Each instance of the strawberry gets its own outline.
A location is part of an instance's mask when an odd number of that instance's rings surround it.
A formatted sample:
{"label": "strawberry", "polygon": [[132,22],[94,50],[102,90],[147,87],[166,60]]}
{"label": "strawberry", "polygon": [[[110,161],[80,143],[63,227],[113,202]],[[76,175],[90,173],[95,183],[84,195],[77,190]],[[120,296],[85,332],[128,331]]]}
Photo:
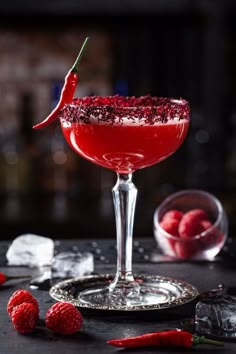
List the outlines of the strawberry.
{"label": "strawberry", "polygon": [[12,322],[14,327],[19,333],[24,334],[31,333],[34,329],[37,323],[38,319],[38,311],[35,306],[31,303],[28,302],[24,302],[19,305],[14,307],[12,312],[11,314]]}
{"label": "strawberry", "polygon": [[192,237],[199,234],[204,231],[204,227],[201,225],[201,221],[206,220],[208,220],[208,217],[204,210],[200,209],[194,209],[185,213],[180,221],[179,225],[179,229],[178,229],[180,237],[187,238]]}
{"label": "strawberry", "polygon": [[81,314],[76,308],[73,304],[66,302],[58,302],[49,308],[46,314],[46,318],[45,323],[48,328],[55,332],[62,334],[72,334],[80,330],[83,322],[83,319]]}
{"label": "strawberry", "polygon": [[35,308],[37,311],[38,314],[39,312],[39,306],[37,301],[29,291],[20,289],[14,292],[10,298],[7,305],[7,311],[10,317],[11,317],[14,307],[19,305],[25,302],[27,303],[31,303]]}
{"label": "strawberry", "polygon": [[182,212],[178,210],[173,209],[171,210],[170,210],[163,215],[162,220],[163,221],[167,219],[175,219],[179,221],[180,221],[183,215],[183,213]]}

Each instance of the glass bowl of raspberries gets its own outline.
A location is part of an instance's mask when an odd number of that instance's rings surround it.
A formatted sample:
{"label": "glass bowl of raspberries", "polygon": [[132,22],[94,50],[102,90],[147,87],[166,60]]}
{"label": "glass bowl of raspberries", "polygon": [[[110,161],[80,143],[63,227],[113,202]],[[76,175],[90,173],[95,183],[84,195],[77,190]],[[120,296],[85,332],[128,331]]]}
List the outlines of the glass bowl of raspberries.
{"label": "glass bowl of raspberries", "polygon": [[228,226],[227,216],[219,200],[214,196],[207,192],[199,190],[185,190],[173,194],[166,198],[155,211],[154,216],[154,235],[159,247],[163,254],[180,259],[190,259],[213,260],[216,255],[220,252],[227,238]]}

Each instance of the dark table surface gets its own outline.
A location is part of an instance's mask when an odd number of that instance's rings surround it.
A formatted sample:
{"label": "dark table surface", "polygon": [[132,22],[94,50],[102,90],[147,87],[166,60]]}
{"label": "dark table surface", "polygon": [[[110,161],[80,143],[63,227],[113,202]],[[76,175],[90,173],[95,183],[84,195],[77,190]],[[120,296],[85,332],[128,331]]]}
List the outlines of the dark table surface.
{"label": "dark table surface", "polygon": [[[80,309],[84,319],[83,327],[76,335],[64,336],[54,334],[46,329],[43,322],[47,310],[55,301],[50,298],[47,290],[30,290],[40,303],[40,323],[36,330],[31,335],[20,335],[13,328],[6,310],[8,299],[15,290],[21,288],[29,289],[29,280],[9,281],[0,287],[0,354],[17,353],[27,354],[32,353],[54,354],[75,353],[98,353],[102,354],[115,353],[140,353],[144,354],[153,353],[186,353],[193,350],[144,348],[128,350],[115,348],[106,344],[107,339],[119,338],[172,328],[194,329],[193,322],[196,300],[184,305],[170,309],[140,312],[109,312]],[[134,241],[133,269],[135,273],[158,274],[184,280],[196,286],[200,292],[215,288],[218,284],[222,283],[233,291],[236,289],[236,258],[234,252],[235,247],[234,243],[228,245],[215,262],[163,262],[155,248],[154,239]],[[66,250],[84,250],[93,252],[95,257],[95,271],[103,273],[114,273],[116,260],[115,240],[98,240],[94,241],[88,240],[62,240],[55,243],[57,251]],[[34,269],[30,269],[23,267],[9,267],[6,262],[5,255],[9,242],[3,240],[0,244],[0,271],[12,275],[29,273],[35,275],[38,271]],[[226,341],[224,347],[211,347],[206,345],[195,347],[194,351],[203,354],[215,353],[226,354],[236,353],[236,340],[234,341]]]}

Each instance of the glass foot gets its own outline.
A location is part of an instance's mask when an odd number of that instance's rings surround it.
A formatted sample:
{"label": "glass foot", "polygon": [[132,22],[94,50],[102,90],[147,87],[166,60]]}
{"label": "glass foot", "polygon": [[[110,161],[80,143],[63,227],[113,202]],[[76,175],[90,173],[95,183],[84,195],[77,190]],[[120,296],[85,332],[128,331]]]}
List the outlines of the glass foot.
{"label": "glass foot", "polygon": [[160,276],[146,275],[135,277],[141,289],[137,292],[123,293],[120,290],[110,291],[109,286],[115,275],[111,275],[103,275],[89,276],[76,279],[72,279],[61,282],[52,287],[49,294],[57,301],[68,301],[79,307],[103,310],[134,311],[149,310],[168,308],[175,306],[184,304],[194,299],[199,294],[196,288],[190,284],[180,280]]}
{"label": "glass foot", "polygon": [[164,288],[159,288],[158,284],[156,288],[151,285],[150,287],[144,285],[143,287],[142,285],[138,294],[132,294],[126,295],[121,292],[116,291],[112,291],[108,288],[103,289],[89,290],[82,291],[79,298],[82,304],[86,304],[89,306],[102,306],[100,305],[114,306],[118,305],[128,307],[126,308],[133,307],[151,305],[157,305],[166,303],[172,301],[173,293]]}

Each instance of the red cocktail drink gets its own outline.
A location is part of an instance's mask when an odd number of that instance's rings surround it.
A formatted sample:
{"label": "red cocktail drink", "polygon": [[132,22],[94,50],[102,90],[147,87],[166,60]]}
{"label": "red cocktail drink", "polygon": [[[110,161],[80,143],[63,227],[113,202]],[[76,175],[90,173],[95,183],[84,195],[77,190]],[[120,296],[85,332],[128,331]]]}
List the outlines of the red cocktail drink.
{"label": "red cocktail drink", "polygon": [[[135,107],[117,106],[116,99],[121,105],[120,98],[116,96],[110,98],[109,104],[114,106],[102,106],[101,102],[108,102],[101,99],[99,107],[96,105],[87,105],[95,102],[90,98],[84,106],[83,99],[75,101],[68,111],[64,110],[61,122],[62,130],[67,141],[74,151],[92,162],[120,173],[131,173],[139,169],[158,163],[176,151],[185,139],[189,125],[189,121],[185,115],[177,116],[172,112],[167,119],[157,118],[157,107],[151,120],[150,117],[150,110],[154,107],[146,106],[137,106],[137,101]],[[173,107],[180,105],[184,113],[187,105],[186,101],[168,100],[169,105]],[[106,119],[99,119],[102,110],[109,111],[109,107],[113,107],[111,119],[108,114]],[[145,102],[144,98],[138,103],[143,105],[146,102],[150,104],[150,98],[148,95]],[[73,119],[68,119],[72,113]],[[155,104],[157,99],[152,98]],[[85,120],[85,110],[87,114]],[[127,98],[123,100],[126,103]]]}
{"label": "red cocktail drink", "polygon": [[70,123],[62,122],[62,127],[65,138],[74,151],[93,162],[104,167],[111,169],[119,173],[131,173],[138,169],[146,167],[155,164],[164,159],[176,151],[185,138],[188,128],[188,120],[179,122],[153,125],[107,125],[101,124]]}

